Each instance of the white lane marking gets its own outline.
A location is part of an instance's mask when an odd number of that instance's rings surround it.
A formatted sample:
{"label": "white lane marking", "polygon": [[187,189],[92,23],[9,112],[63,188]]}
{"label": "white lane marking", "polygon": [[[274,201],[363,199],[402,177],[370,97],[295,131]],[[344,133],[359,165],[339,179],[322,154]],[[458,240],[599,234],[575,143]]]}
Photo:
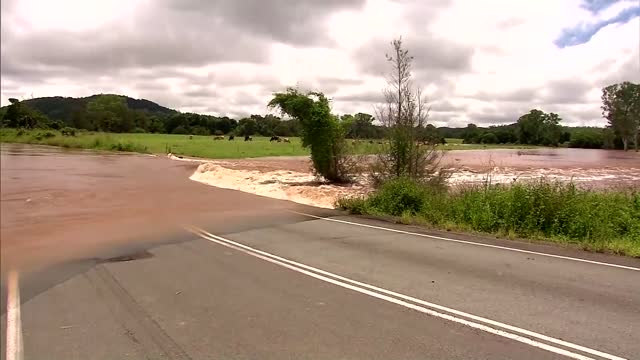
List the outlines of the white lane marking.
{"label": "white lane marking", "polygon": [[531,254],[580,262],[588,263],[612,267],[636,271],[640,271],[640,268],[635,267],[603,262],[571,257],[526,250],[502,246],[488,244],[464,240],[450,238],[424,234],[406,231],[383,227],[342,220],[322,217],[318,216],[294,211],[289,211],[297,214],[321,220],[329,221],[364,227],[409,235],[411,235],[447,241],[474,245],[511,251]]}
{"label": "white lane marking", "polygon": [[323,270],[287,259],[225,238],[212,234],[202,229],[194,228],[196,234],[209,240],[207,237],[228,242],[235,246],[266,256],[273,258],[280,261],[328,276],[382,293],[393,296],[439,310],[444,311],[460,316],[495,326],[501,327],[508,330],[519,333],[545,341],[550,342],[612,360],[623,360],[625,359],[613,355],[558,339],[511,325],[450,308],[389,290],[348,278]]}
{"label": "white lane marking", "polygon": [[[400,300],[383,294],[391,295],[423,305],[484,322],[492,325],[501,327],[527,335],[612,360],[626,360],[623,358],[609,354],[523,329],[459,311],[374,286],[343,277],[338,275],[265,252],[233,241],[207,232],[195,227],[187,227],[188,230],[205,239],[237,250],[253,256],[321,280],[374,297],[387,301],[433,316],[448,320],[511,339],[536,347],[576,359],[593,359],[588,357],[530,339],[522,336],[446,314]],[[331,276],[336,279],[333,279],[326,276]],[[309,271],[314,271],[318,274]]]}
{"label": "white lane marking", "polygon": [[22,360],[23,356],[22,335],[20,309],[20,299],[18,273],[15,271],[10,271],[8,275],[7,292],[7,307],[6,330],[6,360]]}

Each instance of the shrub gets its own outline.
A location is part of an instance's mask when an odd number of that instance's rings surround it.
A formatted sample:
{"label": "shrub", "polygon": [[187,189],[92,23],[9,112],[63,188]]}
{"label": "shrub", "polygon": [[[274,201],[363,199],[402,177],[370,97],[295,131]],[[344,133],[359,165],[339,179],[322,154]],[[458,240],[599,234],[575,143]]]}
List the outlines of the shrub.
{"label": "shrub", "polygon": [[33,136],[34,139],[38,141],[40,141],[44,139],[51,138],[56,136],[55,133],[54,133],[50,131],[45,131],[47,132],[39,132],[34,135]]}
{"label": "shrub", "polygon": [[146,133],[146,130],[142,128],[138,127],[137,127],[132,130],[132,133]]}
{"label": "shrub", "polygon": [[219,136],[224,135],[224,132],[220,130],[215,130],[214,133],[214,135]]}
{"label": "shrub", "polygon": [[206,128],[201,126],[195,126],[191,128],[190,134],[195,135],[201,135],[206,136],[210,135],[210,131]]}
{"label": "shrub", "polygon": [[501,234],[513,234],[520,237],[553,239],[558,241],[575,243],[592,250],[608,250],[640,257],[640,190],[618,190],[596,191],[577,188],[576,185],[544,180],[506,185],[471,185],[448,191],[415,182],[405,178],[401,178],[386,183],[367,198],[343,199],[337,201],[338,208],[349,210],[356,214],[387,214],[406,218],[410,216],[430,225],[448,228],[452,226],[462,229]]}
{"label": "shrub", "polygon": [[580,131],[573,134],[569,143],[569,147],[574,148],[580,148],[599,149],[604,146],[604,136],[602,130],[599,129],[595,130],[590,130]]}
{"label": "shrub", "polygon": [[179,134],[184,135],[188,134],[188,132],[186,128],[184,126],[180,125],[173,129],[172,134]]}
{"label": "shrub", "polygon": [[398,216],[407,213],[414,215],[421,212],[426,202],[425,188],[416,182],[410,179],[402,177],[391,180],[382,185],[379,190],[374,193],[368,200],[368,206],[383,213]]}
{"label": "shrub", "polygon": [[119,141],[110,145],[110,150],[116,151],[133,152],[137,152],[144,153],[148,151],[147,147],[142,145],[130,142],[123,142]]}
{"label": "shrub", "polygon": [[65,127],[60,130],[60,131],[63,136],[76,136],[76,129],[71,127]]}
{"label": "shrub", "polygon": [[274,94],[274,98],[269,102],[268,107],[278,109],[285,114],[300,121],[302,146],[310,148],[312,161],[315,173],[332,182],[351,182],[351,173],[355,165],[355,160],[347,156],[345,143],[346,125],[340,122],[337,116],[331,114],[330,103],[323,93],[317,92],[303,93],[294,88],[288,88],[286,92]]}

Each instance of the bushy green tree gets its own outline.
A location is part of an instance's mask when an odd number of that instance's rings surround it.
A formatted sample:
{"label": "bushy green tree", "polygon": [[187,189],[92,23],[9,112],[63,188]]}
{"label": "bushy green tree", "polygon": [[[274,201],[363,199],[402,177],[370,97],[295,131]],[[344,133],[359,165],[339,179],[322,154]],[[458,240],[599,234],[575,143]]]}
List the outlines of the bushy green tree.
{"label": "bushy green tree", "polygon": [[621,138],[625,152],[630,142],[635,143],[635,150],[639,151],[640,135],[640,84],[635,84],[627,81],[605,87],[602,91],[602,104],[603,115],[608,121],[615,134]]}
{"label": "bushy green tree", "polygon": [[528,113],[520,117],[517,122],[517,127],[518,141],[522,144],[536,145],[555,146],[559,144],[562,134],[562,128],[560,125],[561,118],[557,114],[553,113],[548,114],[538,109],[533,109]]}
{"label": "bushy green tree", "polygon": [[284,115],[297,119],[301,126],[301,138],[303,146],[310,148],[313,166],[317,174],[332,182],[349,182],[350,178],[349,160],[346,153],[345,138],[346,128],[335,115],[331,114],[330,102],[322,92],[310,92],[304,93],[295,88],[288,88],[285,92],[275,93],[273,98],[267,106],[280,110]]}

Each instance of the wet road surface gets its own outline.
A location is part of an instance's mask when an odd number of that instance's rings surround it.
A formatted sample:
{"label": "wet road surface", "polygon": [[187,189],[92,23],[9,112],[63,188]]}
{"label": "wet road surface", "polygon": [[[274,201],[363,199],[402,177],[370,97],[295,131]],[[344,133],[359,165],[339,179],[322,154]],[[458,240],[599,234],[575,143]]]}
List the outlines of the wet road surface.
{"label": "wet road surface", "polygon": [[[214,358],[315,359],[358,358],[455,359],[638,358],[637,328],[640,323],[640,260],[545,246],[412,229],[370,220],[341,216],[337,213],[200,184],[187,180],[195,165],[136,155],[87,154],[79,155],[7,151],[2,147],[2,262],[3,284],[2,348],[6,349],[6,270],[20,270],[21,329],[26,359],[209,359]],[[193,232],[185,231],[182,224],[194,224]]]}

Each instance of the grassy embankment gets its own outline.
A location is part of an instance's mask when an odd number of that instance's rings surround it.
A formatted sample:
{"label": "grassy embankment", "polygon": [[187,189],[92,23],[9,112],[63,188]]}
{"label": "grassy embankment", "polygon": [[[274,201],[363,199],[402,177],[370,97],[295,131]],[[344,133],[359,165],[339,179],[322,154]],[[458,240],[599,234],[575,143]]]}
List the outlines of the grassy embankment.
{"label": "grassy embankment", "polygon": [[[178,155],[217,159],[274,156],[291,156],[308,155],[309,151],[301,146],[299,138],[290,138],[291,143],[271,143],[267,137],[253,137],[253,141],[244,143],[243,138],[238,138],[234,141],[223,140],[213,141],[211,136],[193,136],[191,140],[188,135],[152,134],[120,134],[80,131],[74,136],[62,136],[60,132],[49,130],[33,130],[20,132],[14,129],[0,129],[0,141],[8,143],[23,143],[59,146],[67,148],[138,152],[143,153],[162,153],[171,152]],[[448,144],[440,148],[444,150],[468,150],[510,148],[514,149],[527,148],[535,148],[531,146],[462,144],[461,139],[447,139]],[[378,152],[381,148],[377,141],[360,140],[355,142],[354,153],[361,154],[370,154]]]}
{"label": "grassy embankment", "polygon": [[425,225],[438,229],[487,233],[509,238],[522,238],[576,245],[589,251],[608,252],[636,257],[640,257],[640,187],[630,190],[606,190],[598,191],[578,189],[574,185],[551,182],[543,179],[536,182],[505,185],[484,185],[470,186],[454,189],[446,189],[422,186],[405,179],[390,181],[367,198],[340,199],[337,204],[339,208],[348,210],[353,214],[389,215],[397,217],[400,222]]}

